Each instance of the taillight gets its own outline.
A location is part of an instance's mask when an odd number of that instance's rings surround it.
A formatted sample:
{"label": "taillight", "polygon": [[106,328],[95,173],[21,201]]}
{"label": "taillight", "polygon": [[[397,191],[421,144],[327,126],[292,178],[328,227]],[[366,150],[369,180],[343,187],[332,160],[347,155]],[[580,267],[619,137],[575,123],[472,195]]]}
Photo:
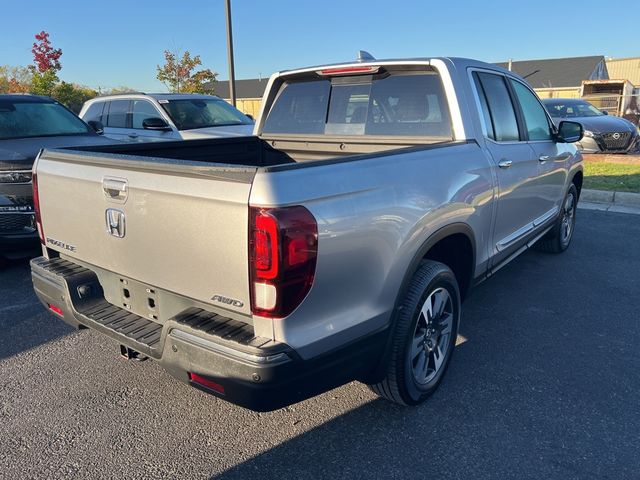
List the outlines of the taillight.
{"label": "taillight", "polygon": [[45,245],[45,239],[42,224],[40,211],[40,207],[37,176],[35,170],[32,175],[33,200],[34,206],[36,225],[38,232],[39,237],[42,245]]}
{"label": "taillight", "polygon": [[311,288],[315,274],[318,236],[316,220],[308,210],[301,206],[270,208],[250,207],[250,235],[249,242],[251,301],[251,307],[254,314],[271,318],[282,318],[290,314],[303,300]]}

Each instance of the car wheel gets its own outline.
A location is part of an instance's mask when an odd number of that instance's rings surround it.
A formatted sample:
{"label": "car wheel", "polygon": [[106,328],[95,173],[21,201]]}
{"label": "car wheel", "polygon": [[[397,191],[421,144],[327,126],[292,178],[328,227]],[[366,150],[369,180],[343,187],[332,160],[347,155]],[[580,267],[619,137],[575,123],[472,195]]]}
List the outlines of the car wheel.
{"label": "car wheel", "polygon": [[426,400],[438,387],[449,364],[454,348],[461,314],[460,295],[456,279],[452,271],[444,264],[433,261],[424,261],[413,277],[399,310],[391,340],[391,350],[382,381],[369,386],[375,393],[388,400],[403,405],[416,405]]}
{"label": "car wheel", "polygon": [[565,251],[569,246],[571,242],[575,228],[576,214],[578,199],[577,188],[572,183],[565,197],[560,214],[553,228],[536,245],[537,249],[549,253],[560,253]]}

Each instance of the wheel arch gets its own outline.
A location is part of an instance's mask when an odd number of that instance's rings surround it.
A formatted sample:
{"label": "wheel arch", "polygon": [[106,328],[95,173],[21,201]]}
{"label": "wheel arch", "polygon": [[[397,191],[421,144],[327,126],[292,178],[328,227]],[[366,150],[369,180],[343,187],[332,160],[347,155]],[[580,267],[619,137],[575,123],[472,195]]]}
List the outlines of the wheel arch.
{"label": "wheel arch", "polygon": [[[453,270],[460,289],[461,302],[470,291],[475,275],[476,243],[472,228],[467,223],[453,223],[439,229],[430,235],[415,252],[406,270],[395,300],[392,318],[388,331],[391,333],[395,327],[398,312],[411,281],[423,260],[434,260],[442,262]],[[467,262],[463,272],[464,277],[462,281],[458,280],[455,270],[458,270],[458,276],[461,272],[460,268],[453,268],[442,256],[442,252],[447,250],[447,247],[458,245],[463,240],[465,244],[466,254],[461,256]],[[385,351],[378,366],[373,371],[370,378],[365,380],[366,384],[375,382],[389,358],[391,347],[391,334],[389,334]],[[455,258],[454,254],[449,258]],[[464,287],[460,286],[461,282]]]}
{"label": "wheel arch", "polygon": [[404,276],[401,288],[396,299],[396,307],[401,300],[411,279],[419,267],[420,263],[426,259],[438,261],[448,266],[454,273],[460,289],[461,299],[465,298],[471,287],[475,273],[476,243],[472,228],[466,223],[454,223],[441,228],[428,237],[414,255]]}

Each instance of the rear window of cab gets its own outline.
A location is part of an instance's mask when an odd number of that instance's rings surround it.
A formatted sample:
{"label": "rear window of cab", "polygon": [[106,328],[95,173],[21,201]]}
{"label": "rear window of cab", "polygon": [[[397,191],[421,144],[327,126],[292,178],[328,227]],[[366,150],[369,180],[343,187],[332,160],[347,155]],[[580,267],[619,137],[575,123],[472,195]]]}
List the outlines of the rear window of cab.
{"label": "rear window of cab", "polygon": [[263,133],[280,134],[298,134],[347,136],[352,135],[433,137],[439,139],[452,139],[451,120],[441,80],[436,72],[420,72],[418,73],[376,75],[324,78],[311,80],[286,82],[281,86],[263,127]]}

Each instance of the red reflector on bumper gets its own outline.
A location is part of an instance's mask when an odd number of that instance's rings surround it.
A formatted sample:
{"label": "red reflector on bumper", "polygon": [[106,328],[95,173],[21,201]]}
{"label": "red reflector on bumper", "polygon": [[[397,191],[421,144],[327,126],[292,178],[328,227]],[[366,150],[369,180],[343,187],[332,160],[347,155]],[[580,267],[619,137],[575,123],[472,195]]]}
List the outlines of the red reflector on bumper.
{"label": "red reflector on bumper", "polygon": [[190,381],[197,384],[205,387],[221,394],[225,394],[225,390],[223,386],[206,378],[196,374],[190,372],[188,373]]}
{"label": "red reflector on bumper", "polygon": [[48,304],[48,308],[53,312],[61,316],[64,316],[62,309],[57,306],[52,304]]}

